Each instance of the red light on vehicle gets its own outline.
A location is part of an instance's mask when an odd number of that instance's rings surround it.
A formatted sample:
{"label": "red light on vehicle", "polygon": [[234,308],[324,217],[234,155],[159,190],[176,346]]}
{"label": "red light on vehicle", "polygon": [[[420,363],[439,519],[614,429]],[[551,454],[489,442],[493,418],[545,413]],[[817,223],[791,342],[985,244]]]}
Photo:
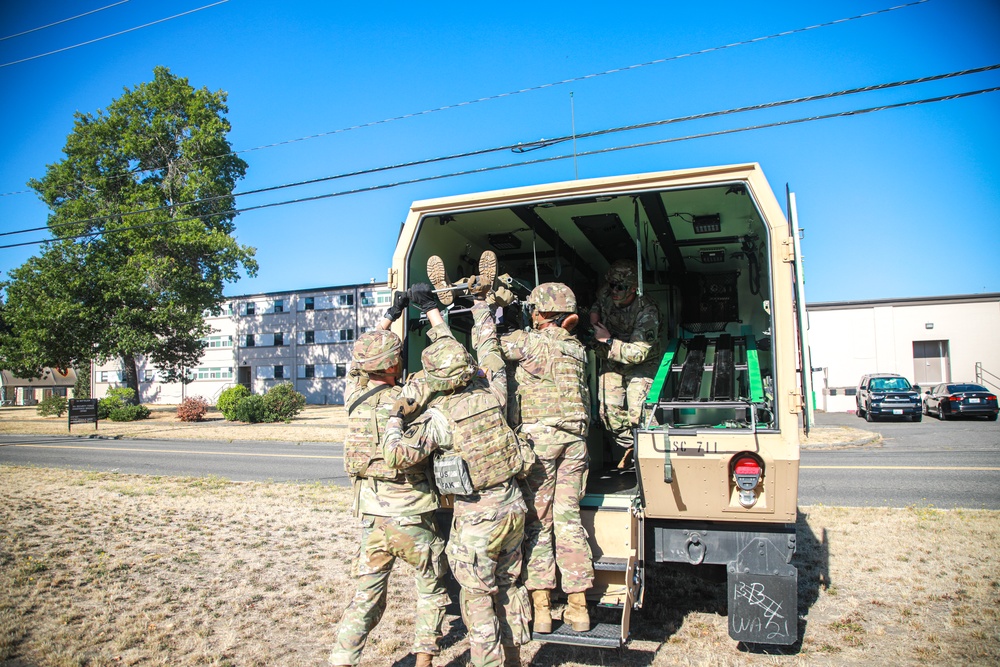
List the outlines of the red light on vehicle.
{"label": "red light on vehicle", "polygon": [[751,457],[743,457],[738,459],[734,467],[734,474],[742,476],[759,476],[761,472],[761,468],[759,463]]}
{"label": "red light on vehicle", "polygon": [[960,396],[949,396],[948,399],[949,400],[953,402],[960,402],[962,401],[964,397]]}
{"label": "red light on vehicle", "polygon": [[987,395],[985,398],[985,400],[990,401],[996,401],[997,399],[998,398],[994,395]]}

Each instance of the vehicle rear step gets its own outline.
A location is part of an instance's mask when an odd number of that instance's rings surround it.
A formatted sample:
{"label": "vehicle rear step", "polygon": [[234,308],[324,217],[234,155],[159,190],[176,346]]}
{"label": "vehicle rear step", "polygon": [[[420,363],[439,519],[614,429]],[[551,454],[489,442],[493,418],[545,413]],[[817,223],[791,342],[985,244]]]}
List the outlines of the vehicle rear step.
{"label": "vehicle rear step", "polygon": [[613,648],[620,648],[622,644],[620,624],[611,623],[594,623],[588,632],[577,632],[572,629],[569,624],[553,620],[554,627],[552,633],[532,633],[532,640],[542,642],[594,647]]}

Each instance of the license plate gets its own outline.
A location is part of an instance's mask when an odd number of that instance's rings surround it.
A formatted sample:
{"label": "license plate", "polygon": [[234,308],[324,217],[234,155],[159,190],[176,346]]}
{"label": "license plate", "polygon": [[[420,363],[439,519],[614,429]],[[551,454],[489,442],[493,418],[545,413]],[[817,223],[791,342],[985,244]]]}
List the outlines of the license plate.
{"label": "license plate", "polygon": [[971,404],[980,403],[980,399],[978,398],[969,398],[968,401]]}
{"label": "license plate", "polygon": [[895,415],[901,415],[903,414],[903,410],[901,409],[895,409],[891,412]]}

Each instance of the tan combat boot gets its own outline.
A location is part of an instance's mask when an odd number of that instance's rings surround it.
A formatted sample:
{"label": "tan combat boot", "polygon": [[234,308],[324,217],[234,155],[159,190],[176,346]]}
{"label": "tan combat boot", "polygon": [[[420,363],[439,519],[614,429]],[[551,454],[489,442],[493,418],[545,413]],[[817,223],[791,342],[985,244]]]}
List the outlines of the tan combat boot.
{"label": "tan combat boot", "polygon": [[570,624],[573,630],[577,632],[586,632],[590,630],[590,620],[585,595],[586,594],[582,592],[568,594],[568,602],[563,614],[563,621]]}
{"label": "tan combat boot", "polygon": [[432,667],[432,655],[428,653],[416,653],[416,660],[415,667]]}
{"label": "tan combat boot", "polygon": [[520,646],[511,646],[503,645],[504,659],[504,667],[522,667],[520,656]]}
{"label": "tan combat boot", "polygon": [[552,620],[550,612],[550,590],[535,590],[531,592],[533,607],[533,631],[540,633],[551,633],[552,629]]}
{"label": "tan combat boot", "polygon": [[445,306],[452,305],[454,298],[453,291],[450,290],[451,284],[448,279],[445,267],[442,259],[438,255],[433,255],[428,259],[427,266],[427,272],[429,281],[435,289],[437,297],[441,304]]}

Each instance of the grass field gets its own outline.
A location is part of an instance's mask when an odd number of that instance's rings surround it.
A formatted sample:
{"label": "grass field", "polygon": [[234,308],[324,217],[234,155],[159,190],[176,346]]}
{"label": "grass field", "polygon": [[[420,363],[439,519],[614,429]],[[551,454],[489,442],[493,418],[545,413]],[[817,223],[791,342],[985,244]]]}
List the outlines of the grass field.
{"label": "grass field", "polygon": [[[169,478],[0,466],[0,666],[17,667],[230,665],[234,666],[323,665],[334,638],[335,626],[353,591],[349,567],[360,533],[349,511],[349,490],[329,486],[268,483],[233,483],[217,478]],[[776,655],[748,650],[727,638],[724,586],[661,566],[649,567],[645,605],[633,615],[631,644],[624,653],[532,643],[522,651],[526,665],[680,665],[1000,665],[1000,571],[995,552],[1000,542],[1000,511],[940,511],[933,508],[849,509],[817,506],[801,508],[798,523],[800,643]],[[408,667],[413,604],[412,584],[404,565],[392,576],[389,609],[368,643],[363,664]],[[443,653],[434,664],[458,667],[468,663],[468,646],[460,619],[448,615]]]}

